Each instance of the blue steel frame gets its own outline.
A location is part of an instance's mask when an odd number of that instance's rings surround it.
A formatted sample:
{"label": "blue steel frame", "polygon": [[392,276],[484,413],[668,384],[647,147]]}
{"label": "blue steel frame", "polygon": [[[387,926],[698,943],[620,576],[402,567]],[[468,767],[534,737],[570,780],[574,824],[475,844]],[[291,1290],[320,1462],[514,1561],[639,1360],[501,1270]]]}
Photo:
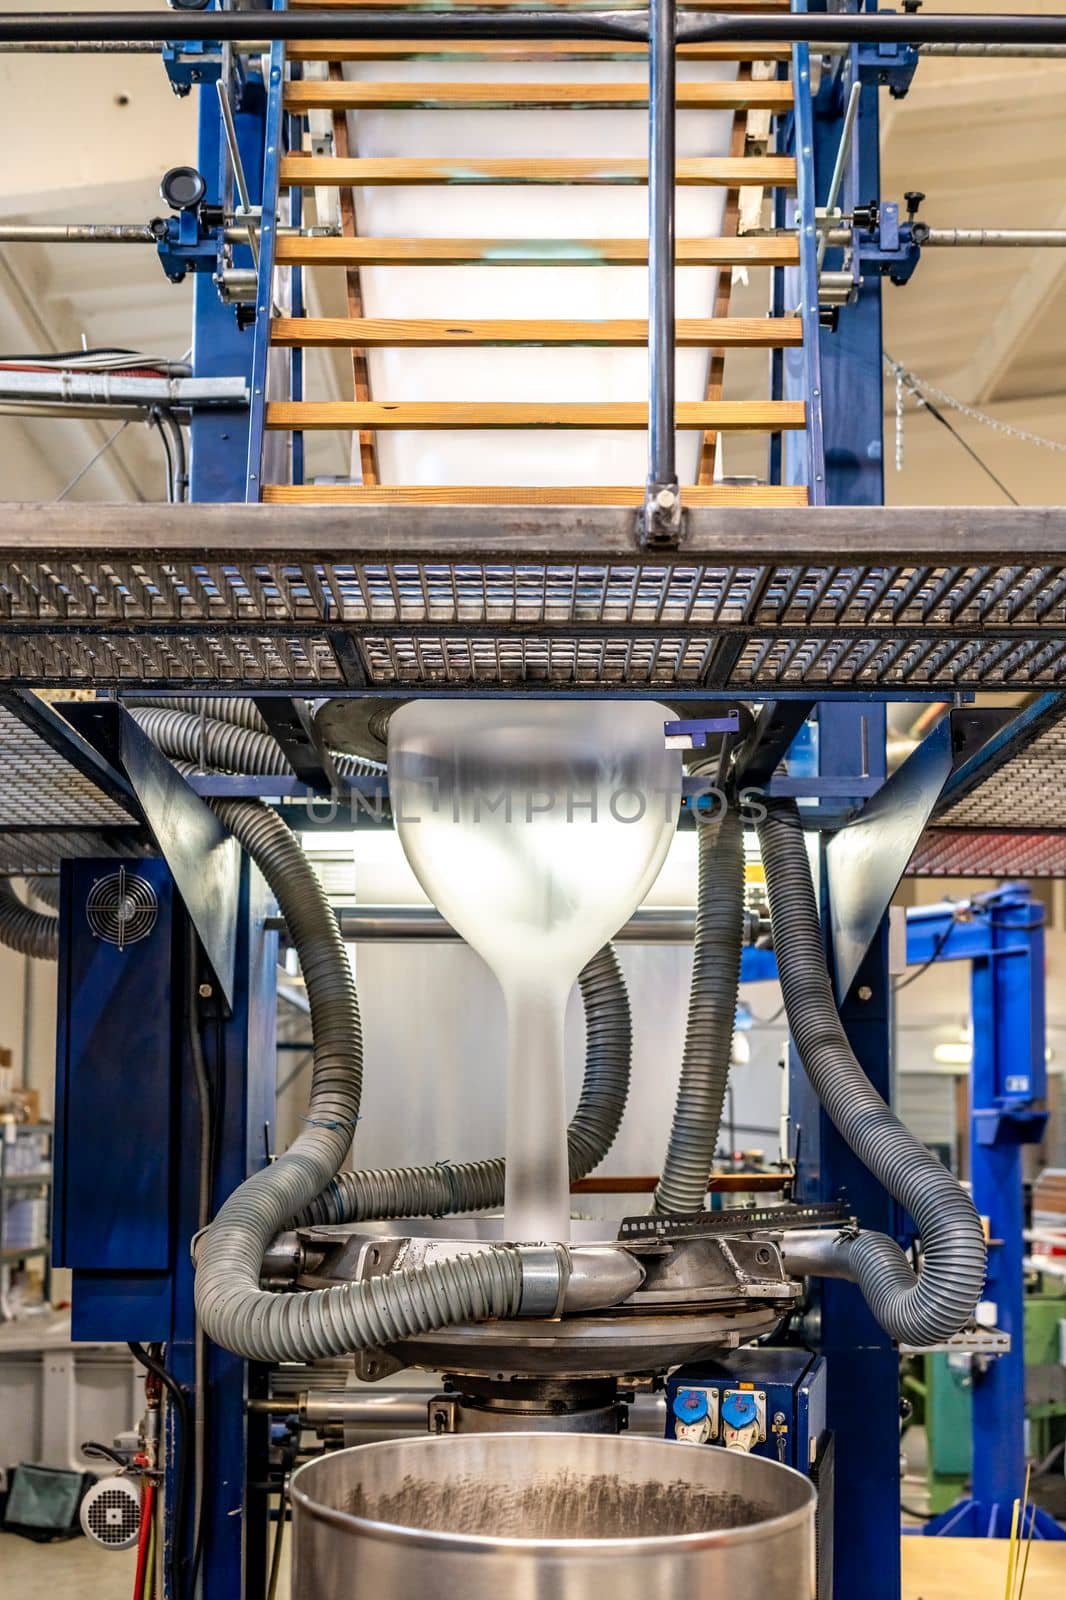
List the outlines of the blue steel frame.
{"label": "blue steel frame", "polygon": [[[270,371],[270,324],[272,313],[275,251],[280,201],[280,165],[283,153],[286,124],[283,108],[285,49],[284,41],[275,41],[271,47],[269,62],[262,173],[262,207],[259,243],[259,260],[255,312],[254,350],[251,373],[247,464],[244,499],[251,504],[259,501],[262,482],[266,439],[266,412]],[[275,0],[274,10],[284,10],[284,0]]]}
{"label": "blue steel frame", "polygon": [[[907,962],[916,967],[947,961],[970,961],[973,1040],[970,1128],[971,1179],[977,1211],[989,1220],[990,1247],[986,1299],[994,1305],[996,1325],[1011,1336],[1011,1350],[973,1375],[973,1494],[916,1531],[929,1536],[1009,1536],[1014,1500],[1023,1494],[1025,1475],[1024,1271],[1022,1145],[1040,1141],[1046,1122],[1044,915],[1025,884],[1010,884],[970,901],[965,913],[948,904],[907,911]],[[865,1572],[846,1547],[837,1551],[834,1593],[838,1600],[891,1600],[898,1592],[899,1485],[897,1463],[874,1448],[874,1436],[898,1434],[898,1415],[882,1403],[887,1393],[896,1394],[898,1358],[887,1340],[871,1324],[866,1338],[849,1348],[849,1334],[860,1335],[865,1308],[853,1287],[827,1281],[821,1285],[821,1350],[829,1359],[830,1424],[837,1436],[838,1463],[852,1455],[854,1476],[840,1478],[838,1513],[849,1507],[852,1532],[859,1518],[863,1560],[874,1550],[889,1569],[871,1563]],[[847,1183],[835,1133],[815,1101],[797,1060],[790,1069],[791,1123],[798,1169],[797,1199],[833,1200],[845,1193],[864,1225],[881,1227],[905,1241],[914,1235],[909,1223],[863,1169]],[[864,963],[856,990],[871,989],[868,1000],[851,999],[841,1012],[860,1060],[877,1083],[887,981],[885,924]],[[741,981],[756,982],[777,976],[772,953],[744,950]],[[1056,1520],[1034,1507],[1024,1527],[1036,1537],[1061,1541],[1066,1535]],[[861,1011],[866,1027],[854,1022]]]}
{"label": "blue steel frame", "polygon": [[[249,409],[200,408],[193,412],[190,433],[190,499],[194,501],[229,502],[244,500],[249,430]],[[193,273],[193,372],[196,377],[242,376],[250,383],[254,349],[253,333],[239,321],[235,307],[222,300],[213,273]],[[207,203],[223,207],[232,197],[232,180],[215,87],[214,72],[200,90],[198,117],[198,166],[207,184]],[[266,97],[261,75],[252,71],[240,83],[233,115],[238,143],[253,205],[261,201]],[[233,247],[232,265],[236,268],[252,267],[250,248],[242,245]],[[219,244],[218,272],[224,268],[224,247]]]}
{"label": "blue steel frame", "polygon": [[[807,431],[771,440],[771,477],[807,485],[811,504],[877,504],[883,501],[881,278],[876,272],[863,278],[855,303],[841,309],[836,329],[820,326],[815,204],[826,193],[850,85],[861,64],[854,49],[823,74],[818,95],[811,97],[809,47],[800,44],[792,54],[797,106],[781,137],[792,141],[797,159],[797,195],[779,202],[777,221],[800,229],[801,267],[775,275],[775,310],[799,310],[805,332],[803,352],[775,352],[772,362],[774,397],[802,398],[807,406]],[[241,85],[234,116],[253,203],[262,203],[260,259],[253,327],[243,327],[206,272],[194,277],[194,372],[199,376],[242,374],[252,400],[248,413],[197,412],[192,425],[191,499],[258,501],[263,474],[274,248],[279,217],[278,169],[287,128],[283,109],[284,45],[271,46],[268,84],[253,76]],[[821,1347],[829,1360],[829,1417],[837,1438],[840,1526],[850,1534],[837,1551],[836,1600],[896,1600],[899,1593],[898,1444],[898,1360],[852,1286],[827,1281],[821,1292]],[[254,1461],[265,1463],[265,1434],[249,1431],[243,1400],[257,1373],[219,1351],[212,1351],[207,1503],[211,1508],[202,1564],[205,1597],[255,1595],[260,1578],[234,1512]],[[896,1206],[841,1142],[794,1063],[792,1083],[799,1198],[828,1199],[845,1192],[864,1224],[906,1236]],[[892,694],[818,707],[819,822],[826,797],[862,798],[885,780],[885,702]],[[257,1118],[268,1116],[263,1084],[248,1077],[255,1031],[272,1015],[267,959],[263,992],[248,993],[247,1008],[227,1027],[241,1029],[245,1054],[228,1079],[219,1193],[227,1192],[259,1158]],[[887,922],[879,921],[842,1011],[845,1027],[871,1078],[887,1098],[890,1090],[891,995],[887,961]],[[843,194],[848,205],[879,197],[878,91],[866,75]],[[199,160],[211,201],[224,202],[227,166],[213,81],[201,95]],[[974,1163],[995,1168],[1017,1154],[1018,1106],[987,1124],[996,1133]],[[175,1328],[174,1360],[183,1377],[191,1375],[191,1273],[186,1265],[177,1279],[182,1321]],[[744,977],[770,976],[774,960],[764,952],[745,952]],[[961,958],[971,930],[954,931],[950,958]],[[298,396],[302,378],[298,358],[287,368],[290,393]],[[302,440],[293,439],[292,478],[301,481]],[[186,1225],[191,1198],[187,1173],[180,1198]],[[998,954],[979,956],[996,970],[1011,968]],[[1006,999],[991,980],[990,1003],[1002,1010]],[[237,247],[233,265],[251,265],[248,249]],[[854,0],[857,9],[876,11],[878,0]],[[811,779],[794,774],[786,783],[810,784]],[[998,1460],[997,1448],[976,1453]]]}
{"label": "blue steel frame", "polygon": [[[160,858],[65,862],[62,883],[56,1097],[55,1263],[73,1268],[72,1331],[77,1340],[162,1342],[168,1366],[195,1406],[193,1270],[189,1247],[198,1224],[199,1107],[187,1062],[188,922],[168,867]],[[264,927],[273,905],[260,878],[245,861],[238,898],[232,1012],[204,1026],[204,1047],[219,1132],[213,1206],[268,1161],[275,1097],[274,988],[278,936]],[[206,1452],[200,1600],[229,1600],[266,1593],[267,1500],[261,1488],[268,1470],[266,1418],[248,1411],[247,1398],[264,1390],[264,1373],[215,1346],[208,1346],[204,1405],[209,1444]],[[157,923],[143,939],[122,949],[93,937],[82,910],[90,886],[122,867],[150,880],[158,901]],[[166,1553],[177,1547],[188,1574],[194,1561],[191,1522],[174,1527],[174,1495],[167,1493]],[[106,1162],[90,1131],[121,1104],[122,1122]],[[173,1484],[178,1439],[168,1430],[166,1461],[168,1486]]]}
{"label": "blue steel frame", "polygon": [[[924,1526],[927,1535],[1008,1537],[1014,1501],[1023,1495],[1025,1475],[1024,1271],[1022,1146],[1040,1141],[1047,1121],[1045,1044],[1044,912],[1024,884],[1009,884],[972,902],[975,915],[962,922],[950,906],[922,908],[907,914],[907,962],[970,960],[973,1061],[971,1069],[970,1154],[973,1197],[979,1213],[989,1219],[989,1268],[985,1298],[995,1306],[995,1323],[1011,1337],[1011,1351],[973,1373],[972,1405],[973,1461],[971,1496]],[[1034,1507],[1023,1531],[1037,1538],[1063,1540],[1066,1533],[1049,1515]]]}
{"label": "blue steel frame", "polygon": [[815,148],[809,46],[803,43],[793,48],[791,72],[796,91],[793,112],[781,123],[781,145],[792,150],[796,160],[797,186],[795,198],[775,190],[775,225],[797,230],[800,246],[800,267],[774,271],[773,308],[775,316],[799,313],[803,334],[801,349],[774,351],[771,361],[773,399],[802,399],[806,406],[806,425],[802,434],[776,434],[771,437],[770,481],[806,485],[811,505],[826,504],[826,467],[823,428],[817,249]]}

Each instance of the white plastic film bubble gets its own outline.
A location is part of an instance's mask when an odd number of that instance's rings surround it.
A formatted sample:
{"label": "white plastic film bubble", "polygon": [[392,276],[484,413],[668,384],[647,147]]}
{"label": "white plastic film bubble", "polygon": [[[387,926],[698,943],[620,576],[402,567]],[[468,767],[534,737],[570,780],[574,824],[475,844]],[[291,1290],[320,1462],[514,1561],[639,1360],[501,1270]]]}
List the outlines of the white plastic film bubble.
{"label": "white plastic film bubble", "polygon": [[508,1022],[508,1081],[505,1206],[508,1237],[515,1241],[569,1240],[569,1187],[563,1067],[564,1021],[568,994],[584,963],[632,916],[660,870],[674,834],[681,794],[681,755],[665,748],[663,725],[674,713],[649,701],[412,701],[391,716],[388,739],[389,784],[397,832],[415,876],[446,919],[489,965],[504,990]]}

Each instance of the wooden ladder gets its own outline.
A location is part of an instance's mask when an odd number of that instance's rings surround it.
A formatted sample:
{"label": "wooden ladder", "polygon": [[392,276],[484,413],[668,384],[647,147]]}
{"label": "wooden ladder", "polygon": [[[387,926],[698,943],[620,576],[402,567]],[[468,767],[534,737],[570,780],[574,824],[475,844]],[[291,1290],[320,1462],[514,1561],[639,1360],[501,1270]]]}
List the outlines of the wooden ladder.
{"label": "wooden ladder", "polygon": [[[330,155],[292,147],[279,163],[281,188],[339,192],[341,236],[278,235],[275,266],[344,274],[347,316],[275,315],[270,322],[270,345],[290,350],[341,349],[351,354],[351,400],[273,400],[266,405],[266,429],[294,432],[332,430],[357,435],[360,482],[264,483],[263,502],[405,505],[641,505],[644,485],[409,485],[379,482],[376,437],[382,430],[538,429],[646,429],[647,405],[625,401],[397,401],[371,396],[368,351],[487,347],[639,347],[648,343],[645,319],[382,318],[365,315],[360,273],[367,268],[414,266],[641,266],[647,264],[647,238],[367,237],[358,232],[354,191],[379,186],[647,184],[644,159],[607,161],[582,156],[423,158],[352,155],[348,142],[348,112],[506,109],[568,112],[647,107],[646,77],[623,83],[439,82],[403,78],[402,62],[471,60],[501,62],[647,61],[647,46],[613,41],[465,41],[444,38],[417,42],[390,40],[293,42],[285,54],[297,73],[308,63],[328,63],[328,78],[287,80],[283,108],[290,119],[328,112],[333,130]],[[732,112],[733,134],[729,155],[680,157],[676,169],[678,186],[715,186],[727,192],[721,237],[677,239],[677,267],[719,268],[717,294],[705,317],[678,319],[676,346],[710,353],[705,397],[677,404],[677,427],[702,433],[697,482],[681,486],[685,505],[795,506],[808,501],[804,487],[715,483],[717,442],[723,432],[776,433],[806,425],[803,401],[723,399],[725,355],[736,349],[786,350],[803,344],[797,316],[731,317],[730,288],[735,269],[795,268],[800,260],[796,236],[739,232],[741,191],[795,187],[795,161],[766,150],[770,119],[792,108],[792,86],[786,77],[753,75],[754,63],[790,59],[786,46],[711,43],[679,46],[678,63],[738,63],[738,79],[679,82],[677,109]],[[344,81],[345,63],[398,63],[394,81]],[[757,12],[787,10],[787,0],[716,0],[718,9]],[[290,0],[291,6],[358,10],[379,0]],[[528,0],[478,0],[479,6],[520,6]],[[580,9],[599,0],[571,0],[558,9]],[[440,213],[440,202],[426,199],[427,220]]]}

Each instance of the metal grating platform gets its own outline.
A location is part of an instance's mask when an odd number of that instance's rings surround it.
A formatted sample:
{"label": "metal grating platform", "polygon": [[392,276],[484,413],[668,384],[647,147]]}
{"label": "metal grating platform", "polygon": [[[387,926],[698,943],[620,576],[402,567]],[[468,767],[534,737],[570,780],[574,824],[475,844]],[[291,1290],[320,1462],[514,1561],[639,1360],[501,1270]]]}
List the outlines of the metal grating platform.
{"label": "metal grating platform", "polygon": [[10,692],[0,695],[0,874],[13,875],[55,871],[64,856],[138,854],[146,845],[136,806],[123,780],[48,707],[31,695]]}
{"label": "metal grating platform", "polygon": [[598,508],[112,507],[65,506],[0,511],[0,679],[39,683],[279,687],[287,689],[522,688],[721,689],[732,693],[1066,687],[1066,515],[1049,511],[692,510],[680,551],[644,551],[637,544],[631,512]]}
{"label": "metal grating platform", "polygon": [[954,774],[935,813],[935,822],[922,837],[907,869],[910,876],[1012,878],[1056,877],[1066,875],[1066,696],[1048,693],[1036,697],[1016,714]]}
{"label": "metal grating platform", "polygon": [[30,824],[43,828],[95,827],[128,825],[133,821],[131,811],[117,803],[43,739],[40,734],[5,707],[0,704],[0,830]]}
{"label": "metal grating platform", "polygon": [[912,877],[955,878],[1026,879],[1066,877],[1066,832],[1029,830],[1012,832],[968,828],[950,829],[933,827],[926,830],[908,866],[906,875]]}
{"label": "metal grating platform", "polygon": [[937,813],[937,824],[952,828],[1005,829],[1017,823],[1034,825],[1042,830],[1066,829],[1066,697],[1061,704],[1051,704],[1030,731],[1031,737],[1007,750],[1005,758],[981,774],[981,761],[975,763],[974,781],[964,786],[964,792]]}

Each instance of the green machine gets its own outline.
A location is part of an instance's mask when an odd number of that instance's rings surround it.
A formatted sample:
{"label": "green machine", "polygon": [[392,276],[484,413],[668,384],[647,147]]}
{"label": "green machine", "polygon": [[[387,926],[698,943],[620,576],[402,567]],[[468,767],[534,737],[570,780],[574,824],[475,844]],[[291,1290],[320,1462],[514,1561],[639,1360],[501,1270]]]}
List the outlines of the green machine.
{"label": "green machine", "polygon": [[[959,1351],[924,1355],[904,1381],[905,1390],[916,1403],[916,1415],[924,1418],[928,1448],[927,1484],[929,1511],[935,1514],[955,1504],[972,1471],[971,1395],[974,1384],[981,1381],[983,1363],[991,1359]],[[1026,1294],[1024,1343],[1027,1455],[1037,1463],[1047,1458],[1066,1438],[1066,1290],[1062,1279],[1040,1276],[1035,1281],[1036,1287]]]}

